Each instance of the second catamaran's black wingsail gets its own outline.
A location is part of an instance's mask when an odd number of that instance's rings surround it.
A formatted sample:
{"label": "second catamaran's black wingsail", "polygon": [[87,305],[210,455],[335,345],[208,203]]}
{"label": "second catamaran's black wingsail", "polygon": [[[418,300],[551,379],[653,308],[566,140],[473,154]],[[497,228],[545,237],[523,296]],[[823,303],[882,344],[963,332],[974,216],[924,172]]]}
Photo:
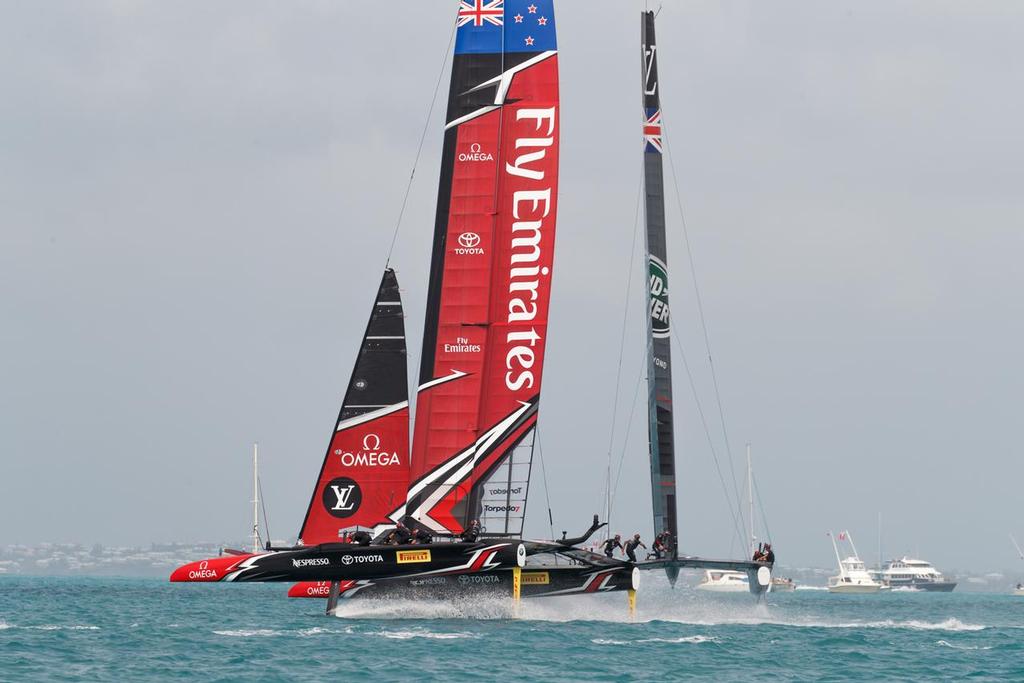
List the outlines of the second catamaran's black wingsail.
{"label": "second catamaran's black wingsail", "polygon": [[[642,69],[644,120],[643,124],[646,249],[648,257],[648,368],[649,446],[650,453],[654,532],[658,534],[666,530],[671,534],[671,542],[666,549],[670,557],[677,557],[676,543],[677,533],[675,463],[673,430],[669,298],[663,181],[661,117],[653,12],[644,12],[642,22]],[[666,568],[670,581],[674,583],[679,570],[671,566]]]}

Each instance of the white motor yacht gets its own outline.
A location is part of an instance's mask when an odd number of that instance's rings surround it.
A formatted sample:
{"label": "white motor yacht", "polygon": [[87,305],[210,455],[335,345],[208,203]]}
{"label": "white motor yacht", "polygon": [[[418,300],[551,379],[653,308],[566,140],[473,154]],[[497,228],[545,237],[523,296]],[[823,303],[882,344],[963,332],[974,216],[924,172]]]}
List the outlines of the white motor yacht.
{"label": "white motor yacht", "polygon": [[840,540],[847,540],[851,547],[853,554],[845,559],[840,558],[835,536],[829,532],[833,545],[839,569],[839,575],[829,578],[828,590],[833,593],[875,593],[889,588],[872,578],[864,563],[859,557],[848,530],[840,533]]}
{"label": "white motor yacht", "polygon": [[952,592],[956,586],[958,582],[946,578],[929,562],[904,556],[898,560],[890,560],[885,568],[877,575],[882,583],[894,589],[907,589],[942,592]]}
{"label": "white motor yacht", "polygon": [[740,593],[749,593],[749,583],[747,574],[744,572],[724,570],[706,570],[703,578],[696,588],[705,591],[729,593],[735,592]]}

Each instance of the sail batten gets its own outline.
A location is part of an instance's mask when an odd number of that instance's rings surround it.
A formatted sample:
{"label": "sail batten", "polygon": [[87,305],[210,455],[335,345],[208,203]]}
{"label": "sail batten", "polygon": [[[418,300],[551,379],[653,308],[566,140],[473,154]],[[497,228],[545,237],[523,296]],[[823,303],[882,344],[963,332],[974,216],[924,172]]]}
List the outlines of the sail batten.
{"label": "sail batten", "polygon": [[[654,20],[654,12],[643,12],[641,26],[643,106],[645,246],[648,259],[646,298],[648,307],[647,333],[648,420],[653,517],[655,534],[668,529],[674,539],[678,540],[671,365],[671,326],[669,302],[668,271],[664,200],[662,126]],[[673,557],[677,556],[677,543],[673,543],[670,549]]]}

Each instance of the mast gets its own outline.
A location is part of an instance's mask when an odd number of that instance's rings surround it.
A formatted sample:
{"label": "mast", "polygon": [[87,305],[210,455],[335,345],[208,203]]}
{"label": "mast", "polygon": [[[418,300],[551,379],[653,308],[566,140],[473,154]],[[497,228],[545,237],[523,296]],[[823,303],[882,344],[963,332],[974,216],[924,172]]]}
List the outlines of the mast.
{"label": "mast", "polygon": [[252,551],[256,553],[260,552],[259,519],[258,513],[259,509],[259,488],[258,465],[258,441],[253,446],[253,506]]}
{"label": "mast", "polygon": [[[649,314],[647,320],[648,429],[654,530],[656,534],[666,529],[672,534],[673,543],[669,553],[672,558],[678,557],[678,533],[676,511],[676,490],[672,401],[669,301],[663,179],[660,94],[658,88],[654,12],[643,12],[641,25],[643,104],[645,241],[648,265],[646,296]],[[676,578],[670,574],[670,582]]]}
{"label": "mast", "polygon": [[749,520],[750,528],[750,554],[754,552],[756,540],[754,521],[753,481],[752,474],[751,447],[750,443],[746,443],[748,487]]}

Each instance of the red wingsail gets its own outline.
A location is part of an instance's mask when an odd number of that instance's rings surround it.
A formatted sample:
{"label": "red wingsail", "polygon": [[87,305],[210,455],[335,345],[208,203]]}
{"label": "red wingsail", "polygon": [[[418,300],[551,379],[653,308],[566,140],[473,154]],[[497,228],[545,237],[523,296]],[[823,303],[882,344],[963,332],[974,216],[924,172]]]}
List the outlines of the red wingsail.
{"label": "red wingsail", "polygon": [[368,530],[374,535],[402,516],[409,479],[409,419],[406,350],[403,313],[397,281],[393,269],[384,273],[360,350],[299,537],[305,545],[339,541],[348,531]]}
{"label": "red wingsail", "polygon": [[458,28],[449,99],[415,427],[408,511],[416,520],[437,532],[459,533],[471,519],[479,518],[487,507],[484,485],[536,423],[545,345],[555,231],[559,128],[558,71],[552,1],[532,2],[532,25],[525,26],[516,2],[506,2],[501,21],[464,21]]}

